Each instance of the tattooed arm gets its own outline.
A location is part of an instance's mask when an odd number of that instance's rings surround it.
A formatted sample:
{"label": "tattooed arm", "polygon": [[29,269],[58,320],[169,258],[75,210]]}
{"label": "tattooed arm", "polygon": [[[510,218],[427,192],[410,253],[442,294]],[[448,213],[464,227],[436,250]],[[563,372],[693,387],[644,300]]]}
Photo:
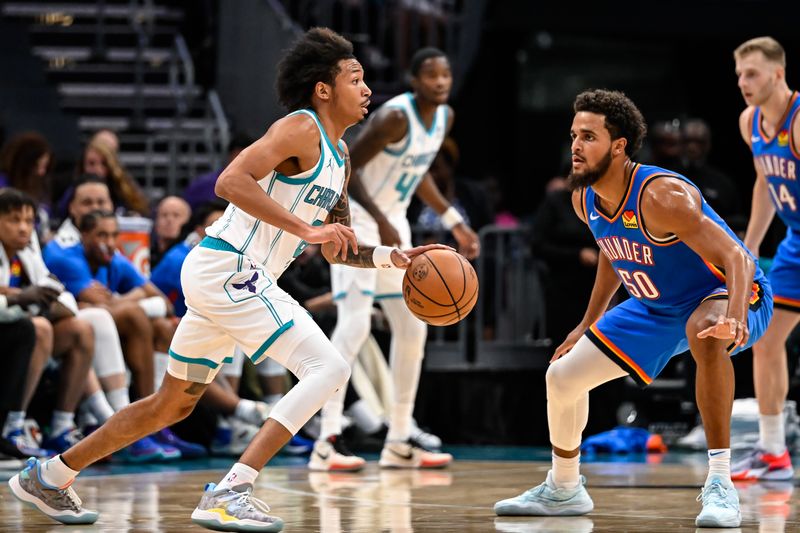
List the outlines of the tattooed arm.
{"label": "tattooed arm", "polygon": [[[363,246],[359,245],[357,253],[349,248],[346,258],[342,258],[340,254],[334,254],[331,243],[326,243],[321,246],[321,251],[324,257],[332,264],[343,264],[356,267],[365,268],[376,268],[373,259],[374,246]],[[348,186],[351,173],[351,167],[349,151],[345,151],[345,181],[340,198],[329,214],[326,223],[338,223],[349,227],[351,224],[351,217],[349,205]]]}

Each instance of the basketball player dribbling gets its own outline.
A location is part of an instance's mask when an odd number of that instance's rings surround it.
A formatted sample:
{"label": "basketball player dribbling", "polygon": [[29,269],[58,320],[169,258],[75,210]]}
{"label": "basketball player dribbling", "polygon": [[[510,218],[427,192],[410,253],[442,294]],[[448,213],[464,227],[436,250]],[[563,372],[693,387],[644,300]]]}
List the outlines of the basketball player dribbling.
{"label": "basketball player dribbling", "polygon": [[[411,62],[411,91],[394,97],[380,107],[353,143],[352,153],[353,173],[351,184],[353,226],[363,244],[411,247],[411,232],[406,212],[414,192],[440,215],[444,226],[452,232],[463,255],[472,260],[479,252],[479,239],[462,216],[441,194],[428,170],[453,122],[454,114],[447,102],[452,84],[452,75],[449,61],[443,52],[435,48],[423,48],[415,53]],[[427,333],[425,324],[411,314],[401,296],[403,271],[382,270],[367,272],[332,264],[331,282],[338,313],[331,341],[350,364],[354,362],[359,351],[369,336],[373,301],[380,303],[391,329],[390,364],[394,389],[386,439],[380,458],[381,467],[434,468],[445,466],[453,460],[451,454],[434,452],[412,438],[412,419]],[[340,390],[323,406],[320,436],[310,457],[309,466],[312,470],[358,470],[366,464],[362,458],[352,455],[341,442],[344,390]]]}
{"label": "basketball player dribbling", "polygon": [[404,251],[384,246],[358,248],[353,230],[349,226],[349,208],[346,187],[349,171],[348,151],[341,138],[345,130],[365,117],[371,92],[363,80],[363,69],[353,55],[351,43],[328,28],[315,28],[305,33],[285,55],[278,68],[277,84],[279,100],[292,112],[272,125],[264,136],[242,152],[223,172],[216,183],[216,194],[232,202],[222,217],[206,230],[207,237],[187,256],[181,274],[188,310],[175,335],[170,351],[168,372],[159,391],[118,412],[98,430],[62,454],[42,463],[32,458],[25,469],[8,481],[15,495],[63,524],[94,523],[98,513],[85,509],[71,485],[80,470],[140,438],[187,417],[222,365],[232,359],[235,344],[241,346],[255,364],[270,356],[293,372],[300,382],[274,406],[269,417],[241,457],[219,484],[209,484],[192,515],[194,522],[209,528],[230,531],[279,531],[284,523],[251,493],[258,472],[336,390],[345,387],[351,368],[301,306],[277,286],[276,280],[309,243],[320,243],[327,261],[368,268],[405,268],[415,256],[440,244]]}
{"label": "basketball player dribbling", "polygon": [[753,347],[753,367],[755,391],[759,407],[759,440],[756,448],[734,464],[732,475],[734,480],[791,480],[795,473],[786,445],[783,410],[789,387],[786,339],[800,321],[800,197],[800,183],[796,180],[800,169],[800,96],[788,87],[785,77],[786,60],[783,47],[771,37],[759,37],[741,44],[734,52],[739,87],[748,107],[741,113],[739,122],[741,135],[753,153],[756,176],[753,192],[751,215],[744,242],[756,255],[776,212],[788,229],[785,239],[781,242],[768,274],[774,293],[775,313],[764,335]]}
{"label": "basketball player dribbling", "polygon": [[[572,168],[568,181],[573,190],[573,206],[579,218],[588,224],[602,251],[592,294],[583,320],[556,350],[546,376],[550,438],[553,449],[552,466],[544,483],[517,496],[494,504],[498,515],[582,515],[594,508],[579,471],[581,434],[588,419],[589,391],[605,382],[629,375],[642,386],[650,383],[672,357],[689,349],[697,365],[696,396],[708,442],[709,472],[700,496],[703,507],[695,522],[699,527],[738,527],[741,522],[738,495],[730,479],[730,421],[734,390],[734,378],[730,355],[748,347],[764,333],[772,313],[771,287],[748,251],[687,178],[666,169],[639,164],[632,160],[647,130],[641,113],[625,95],[616,91],[592,90],[577,95],[571,132]],[[606,312],[607,305],[621,282],[632,298]]]}

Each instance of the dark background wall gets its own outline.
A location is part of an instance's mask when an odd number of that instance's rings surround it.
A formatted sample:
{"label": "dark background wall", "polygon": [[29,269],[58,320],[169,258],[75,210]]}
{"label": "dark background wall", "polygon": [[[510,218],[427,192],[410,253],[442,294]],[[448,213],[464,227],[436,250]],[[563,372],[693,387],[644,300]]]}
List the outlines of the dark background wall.
{"label": "dark background wall", "polygon": [[501,177],[513,211],[527,213],[538,200],[543,184],[551,177],[565,171],[573,97],[585,88],[600,87],[624,90],[642,110],[649,124],[662,119],[698,117],[708,120],[714,136],[710,161],[737,181],[748,197],[754,175],[749,152],[739,136],[737,122],[744,104],[737,87],[732,50],[744,40],[761,35],[772,35],[784,45],[788,58],[787,77],[791,88],[800,88],[800,33],[796,30],[800,14],[799,2],[756,1],[650,2],[541,3],[519,0],[488,3],[479,54],[453,104],[458,114],[454,134],[462,149],[461,174],[476,178],[492,173]]}

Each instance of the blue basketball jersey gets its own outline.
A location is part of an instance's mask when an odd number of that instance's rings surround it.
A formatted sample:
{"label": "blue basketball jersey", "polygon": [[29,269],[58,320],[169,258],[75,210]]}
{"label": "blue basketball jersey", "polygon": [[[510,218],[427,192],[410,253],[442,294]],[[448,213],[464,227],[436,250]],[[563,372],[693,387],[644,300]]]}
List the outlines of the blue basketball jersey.
{"label": "blue basketball jersey", "polygon": [[793,145],[798,141],[792,136],[792,125],[800,107],[800,98],[797,92],[794,92],[779,125],[771,138],[766,135],[762,127],[762,116],[760,108],[756,108],[752,119],[750,144],[755,159],[765,175],[771,196],[778,215],[788,227],[796,231],[800,231],[800,184],[797,179],[800,168],[800,156]]}
{"label": "blue basketball jersey", "polygon": [[[725,292],[725,274],[721,268],[706,261],[674,235],[662,239],[656,238],[647,232],[640,213],[641,192],[651,181],[660,177],[669,177],[681,179],[694,186],[686,177],[661,168],[637,163],[633,170],[627,193],[617,211],[609,215],[603,212],[595,193],[590,186],[583,191],[583,204],[584,216],[600,248],[609,260],[630,295],[652,309],[669,313],[689,307],[696,307],[701,301],[710,297],[722,297]],[[703,199],[702,204],[703,213],[722,228],[744,249],[743,244],[728,226]],[[760,298],[764,273],[757,267],[751,305],[756,304]]]}

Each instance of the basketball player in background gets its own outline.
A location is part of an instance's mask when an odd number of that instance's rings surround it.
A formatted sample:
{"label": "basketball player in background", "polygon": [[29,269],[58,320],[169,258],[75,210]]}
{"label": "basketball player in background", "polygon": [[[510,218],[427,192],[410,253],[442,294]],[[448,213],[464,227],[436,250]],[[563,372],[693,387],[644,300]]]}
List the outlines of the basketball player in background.
{"label": "basketball player in background", "polygon": [[[452,85],[452,75],[449,61],[443,52],[434,48],[423,48],[414,55],[411,66],[411,91],[394,97],[381,106],[354,142],[351,153],[353,170],[349,191],[354,201],[352,205],[353,226],[364,244],[411,247],[411,233],[406,213],[413,192],[442,216],[443,225],[452,231],[462,254],[471,259],[479,254],[479,239],[460,214],[441,194],[428,170],[453,122],[453,111],[447,103]],[[337,323],[331,337],[332,343],[351,365],[370,333],[373,301],[380,302],[392,332],[390,360],[394,391],[387,435],[379,465],[389,467],[441,467],[453,461],[450,454],[431,452],[411,437],[413,412],[426,339],[426,325],[411,314],[401,296],[403,271],[387,270],[363,272],[344,266],[332,265],[332,288],[337,305]],[[364,460],[351,454],[341,442],[342,418],[345,390],[341,389],[323,406],[320,436],[310,457],[309,467],[314,470],[358,470],[364,466]]]}
{"label": "basketball player in background", "polygon": [[[594,288],[583,320],[556,350],[546,375],[550,437],[553,448],[553,465],[544,483],[516,497],[495,503],[495,512],[500,515],[577,515],[589,513],[594,507],[579,471],[581,434],[588,419],[589,391],[608,381],[629,375],[642,386],[651,383],[672,357],[689,349],[697,365],[696,396],[708,440],[709,472],[701,493],[702,509],[695,522],[699,527],[737,527],[742,523],[737,492],[730,479],[730,421],[734,390],[734,374],[729,355],[745,349],[764,333],[772,312],[771,288],[749,252],[686,177],[664,169],[632,161],[647,130],[642,115],[627,97],[615,91],[593,90],[578,94],[574,106],[575,115],[570,133],[572,140],[572,169],[568,181],[573,191],[573,208],[594,234],[601,251]],[[631,298],[606,312],[607,306],[622,281]]]}
{"label": "basketball player in background", "polygon": [[314,28],[305,33],[284,56],[278,68],[277,85],[279,100],[292,112],[272,125],[264,136],[242,152],[222,173],[216,185],[217,194],[231,202],[222,218],[209,227],[206,238],[188,254],[181,275],[188,310],[171,343],[169,369],[158,392],[130,405],[109,419],[100,429],[62,454],[43,463],[30,459],[26,468],[9,481],[14,495],[62,523],[94,523],[98,513],[85,509],[71,486],[79,471],[133,441],[186,417],[238,343],[256,364],[270,356],[298,376],[300,382],[272,409],[269,417],[241,457],[219,484],[209,484],[191,518],[204,527],[229,531],[280,531],[283,521],[268,514],[268,506],[251,495],[258,472],[336,390],[344,388],[351,369],[305,310],[277,286],[276,280],[308,243],[322,243],[322,252],[328,261],[367,268],[406,268],[414,256],[441,245],[422,247],[405,252],[386,246],[358,248],[350,220],[346,183],[349,172],[348,151],[341,138],[345,130],[365,117],[371,92],[363,80],[363,69],[353,55],[351,43],[328,28]]}
{"label": "basketball player in background", "polygon": [[753,346],[753,368],[755,391],[759,407],[759,440],[755,449],[733,465],[733,480],[788,480],[793,478],[794,472],[786,445],[783,410],[789,386],[786,340],[800,320],[800,187],[797,179],[800,163],[800,121],[797,116],[800,109],[800,97],[788,87],[785,77],[785,52],[781,45],[770,37],[759,37],[743,43],[734,52],[738,85],[748,107],[739,115],[740,134],[753,152],[756,176],[753,192],[751,214],[744,241],[745,245],[756,254],[776,212],[788,228],[785,239],[781,242],[769,272],[769,279],[774,291],[775,313],[764,336]]}

